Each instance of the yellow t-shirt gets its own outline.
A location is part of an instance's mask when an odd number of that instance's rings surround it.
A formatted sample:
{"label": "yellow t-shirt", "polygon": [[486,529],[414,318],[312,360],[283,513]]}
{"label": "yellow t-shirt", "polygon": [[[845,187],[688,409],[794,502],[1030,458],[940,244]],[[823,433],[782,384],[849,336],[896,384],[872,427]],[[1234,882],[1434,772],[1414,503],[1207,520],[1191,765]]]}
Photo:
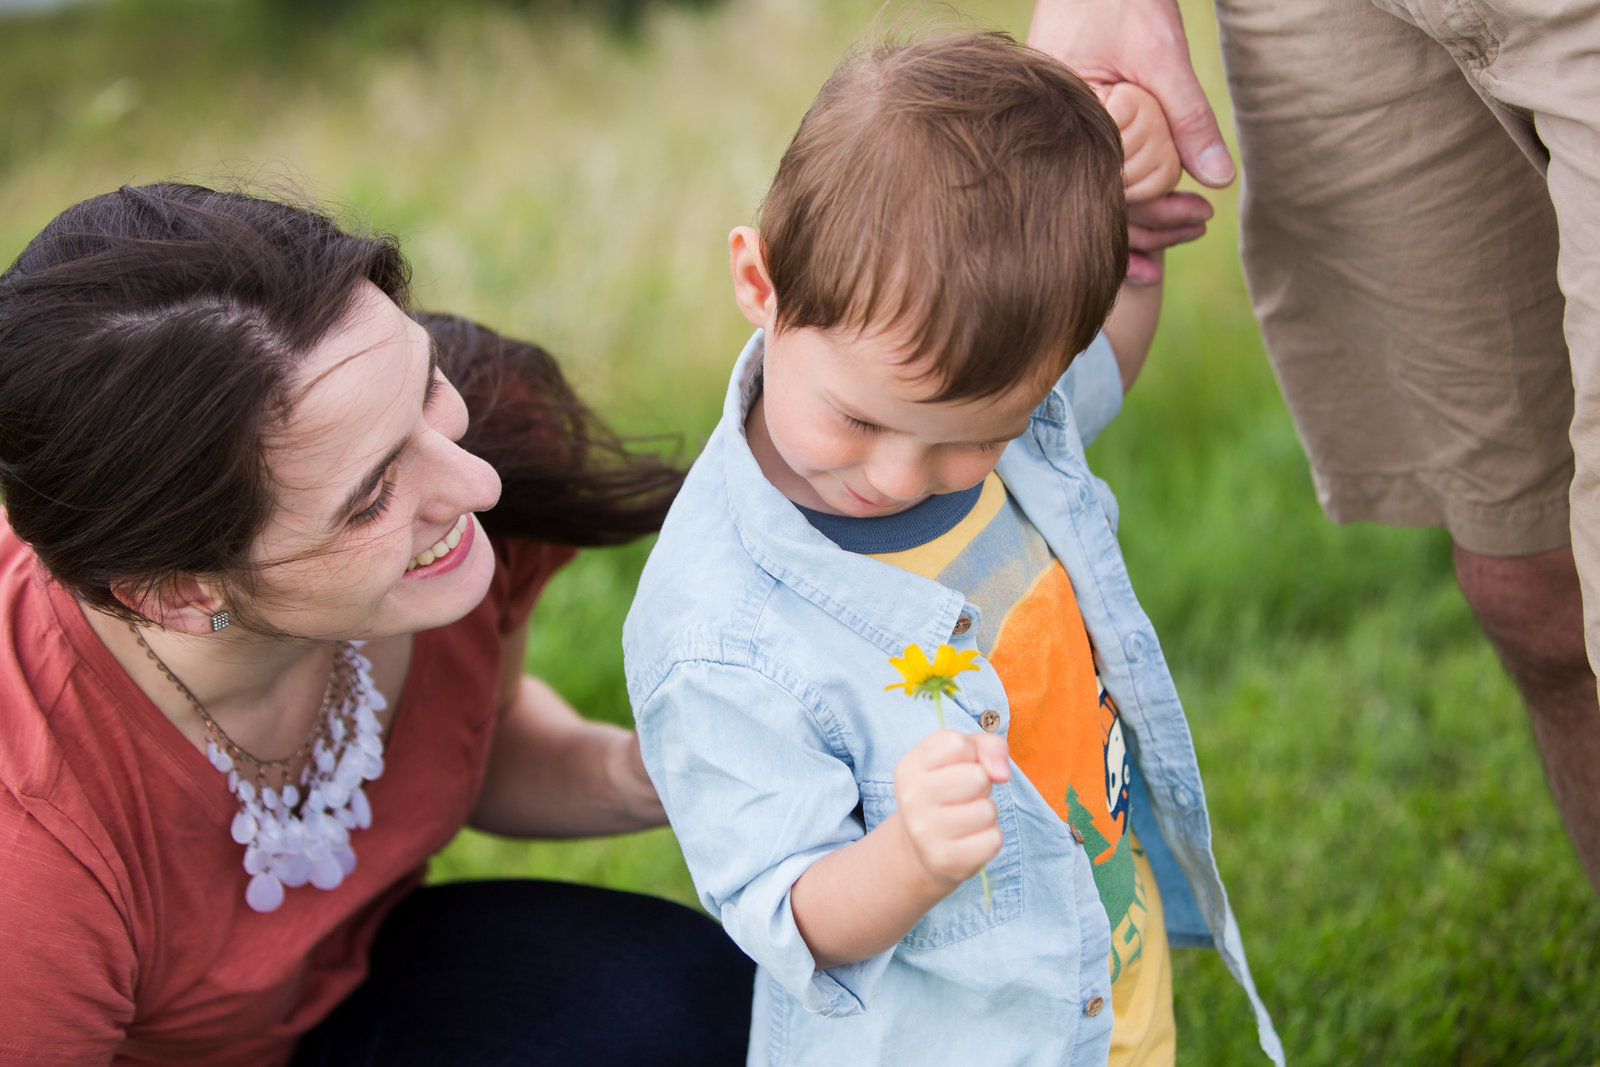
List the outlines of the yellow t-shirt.
{"label": "yellow t-shirt", "polygon": [[976,642],[1006,688],[1012,714],[1008,738],[1012,760],[1082,840],[1094,865],[1096,886],[1112,927],[1111,973],[1114,1020],[1110,1063],[1115,1067],[1173,1064],[1175,1053],[1175,1026],[1172,1009],[1170,955],[1155,878],[1129,824],[1128,758],[1117,708],[1101,684],[1092,649],[1067,573],[994,473],[988,476],[966,516],[922,544],[873,556],[963,591],[987,620]]}

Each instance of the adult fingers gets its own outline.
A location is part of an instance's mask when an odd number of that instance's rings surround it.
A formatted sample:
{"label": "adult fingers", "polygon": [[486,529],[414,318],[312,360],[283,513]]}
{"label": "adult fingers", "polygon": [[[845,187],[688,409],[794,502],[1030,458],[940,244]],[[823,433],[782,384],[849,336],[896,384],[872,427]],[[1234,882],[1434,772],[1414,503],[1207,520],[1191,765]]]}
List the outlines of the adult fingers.
{"label": "adult fingers", "polygon": [[1185,47],[1181,61],[1149,65],[1141,77],[1130,78],[1149,90],[1160,102],[1185,169],[1204,185],[1215,187],[1227,186],[1235,176],[1234,165],[1209,102],[1195,75]]}
{"label": "adult fingers", "polygon": [[1126,278],[1127,283],[1134,285],[1152,285],[1161,281],[1163,274],[1163,266],[1160,261],[1145,253],[1130,249],[1128,269]]}
{"label": "adult fingers", "polygon": [[1167,194],[1154,200],[1129,204],[1129,245],[1133,253],[1150,253],[1200,238],[1206,231],[1206,222],[1212,214],[1210,204],[1196,194],[1184,192]]}
{"label": "adult fingers", "polygon": [[1154,199],[1128,204],[1129,219],[1131,223],[1154,229],[1160,229],[1204,223],[1210,220],[1214,213],[1210,202],[1202,195],[1187,190],[1168,193]]}

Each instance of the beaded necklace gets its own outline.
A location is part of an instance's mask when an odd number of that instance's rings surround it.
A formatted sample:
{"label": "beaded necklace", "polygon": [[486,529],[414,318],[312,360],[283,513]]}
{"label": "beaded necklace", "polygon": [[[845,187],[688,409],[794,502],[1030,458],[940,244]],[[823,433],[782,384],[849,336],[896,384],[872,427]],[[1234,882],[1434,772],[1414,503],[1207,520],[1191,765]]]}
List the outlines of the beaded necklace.
{"label": "beaded necklace", "polygon": [[[373,814],[362,784],[379,778],[384,768],[381,726],[375,714],[388,706],[370,678],[371,666],[354,641],[340,644],[316,722],[308,735],[288,757],[263,760],[249,753],[232,740],[188,688],[146,642],[136,626],[128,625],[148,657],[189,702],[205,724],[206,755],[213,767],[226,776],[229,789],[240,805],[229,828],[234,841],[245,847],[243,866],[249,877],[245,892],[246,903],[257,912],[271,912],[282,904],[286,889],[307,884],[326,890],[336,888],[357,866],[349,831],[370,827]],[[300,772],[291,779],[292,765],[303,760]]]}

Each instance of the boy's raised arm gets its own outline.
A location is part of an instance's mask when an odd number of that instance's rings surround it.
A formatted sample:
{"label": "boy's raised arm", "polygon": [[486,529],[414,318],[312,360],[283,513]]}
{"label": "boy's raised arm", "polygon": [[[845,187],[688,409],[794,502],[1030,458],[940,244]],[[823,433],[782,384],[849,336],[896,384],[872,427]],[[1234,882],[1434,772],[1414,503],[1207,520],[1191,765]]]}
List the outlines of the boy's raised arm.
{"label": "boy's raised arm", "polygon": [[1203,235],[1211,206],[1197,194],[1172,192],[1181,172],[1178,153],[1156,97],[1131,82],[1096,86],[1102,100],[1121,132],[1124,150],[1124,180],[1128,206],[1130,266],[1114,308],[1103,329],[1118,360],[1124,393],[1130,390],[1142,368],[1157,325],[1161,306],[1164,248]]}

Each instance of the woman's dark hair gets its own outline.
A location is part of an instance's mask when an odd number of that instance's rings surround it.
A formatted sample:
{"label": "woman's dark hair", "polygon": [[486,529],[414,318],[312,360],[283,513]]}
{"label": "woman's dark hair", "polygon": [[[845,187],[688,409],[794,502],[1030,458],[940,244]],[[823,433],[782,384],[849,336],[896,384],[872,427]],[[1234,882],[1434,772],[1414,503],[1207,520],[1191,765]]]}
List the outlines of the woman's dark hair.
{"label": "woman's dark hair", "polygon": [[552,356],[537,344],[506,337],[470,320],[448,314],[422,313],[416,316],[437,342],[441,370],[464,397],[470,421],[460,445],[492,464],[504,484],[498,505],[480,516],[488,532],[575,545],[618,545],[658,529],[682,481],[684,471],[649,454],[633,451],[574,394]]}
{"label": "woman's dark hair", "polygon": [[[319,210],[180,183],[121,188],[75,205],[50,222],[0,278],[0,487],[10,524],[58,582],[94,608],[134,618],[112,591],[115,584],[146,592],[184,575],[209,576],[251,588],[251,547],[269,519],[275,499],[263,439],[293,406],[292,379],[302,357],[340,321],[363,282],[371,282],[403,308],[409,305],[409,267],[393,237],[351,234]],[[505,531],[583,544],[621,541],[649,529],[677,484],[658,472],[662,498],[654,512],[641,503],[651,493],[625,480],[617,512],[597,506],[604,495],[567,467],[576,516],[590,516],[599,528],[563,518],[562,477],[506,479],[551,493],[524,526],[514,506],[500,525]],[[482,391],[493,397],[533,399],[537,410],[524,424],[502,412],[501,424],[534,428],[542,448],[527,458],[529,469],[615,455],[614,438],[599,432],[597,450],[585,444],[596,425],[562,386],[548,406],[541,404],[549,376],[528,377],[520,386],[496,372]],[[492,460],[496,448],[484,440],[479,445]]]}

